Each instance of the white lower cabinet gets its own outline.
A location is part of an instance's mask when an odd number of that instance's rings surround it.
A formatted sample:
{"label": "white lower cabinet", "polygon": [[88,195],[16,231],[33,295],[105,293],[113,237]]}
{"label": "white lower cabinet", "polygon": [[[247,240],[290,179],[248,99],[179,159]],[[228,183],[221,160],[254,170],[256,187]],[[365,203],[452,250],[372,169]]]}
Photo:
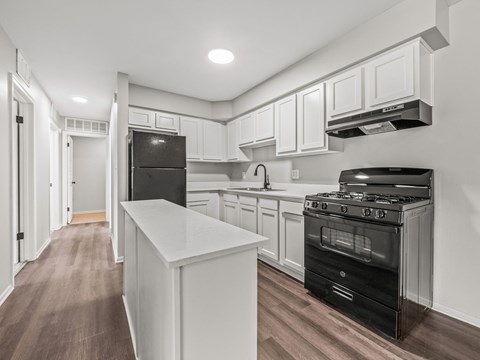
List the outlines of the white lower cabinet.
{"label": "white lower cabinet", "polygon": [[192,193],[187,193],[187,208],[192,210],[214,218],[219,219],[219,196],[217,192],[196,192]]}
{"label": "white lower cabinet", "polygon": [[238,203],[224,201],[223,204],[223,221],[232,225],[237,226],[239,225],[238,217]]}
{"label": "white lower cabinet", "polygon": [[239,227],[252,232],[257,233],[257,207],[255,206],[249,205],[239,204]]}
{"label": "white lower cabinet", "polygon": [[259,199],[258,214],[258,234],[262,235],[270,239],[260,250],[261,254],[275,261],[279,261],[279,239],[278,232],[279,234],[278,209],[278,201],[267,199]]}
{"label": "white lower cabinet", "polygon": [[303,204],[285,201],[280,201],[280,261],[282,265],[294,271],[303,276],[304,272],[304,218],[302,214],[303,210]]}

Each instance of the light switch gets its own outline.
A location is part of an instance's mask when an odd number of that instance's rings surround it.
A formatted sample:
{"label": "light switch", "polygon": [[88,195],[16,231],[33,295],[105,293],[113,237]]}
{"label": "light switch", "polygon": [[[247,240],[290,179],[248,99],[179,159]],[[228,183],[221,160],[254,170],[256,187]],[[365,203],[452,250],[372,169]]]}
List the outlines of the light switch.
{"label": "light switch", "polygon": [[297,169],[295,169],[291,171],[291,178],[295,180],[299,179],[299,170]]}
{"label": "light switch", "polygon": [[246,179],[246,172],[242,172],[242,179]]}

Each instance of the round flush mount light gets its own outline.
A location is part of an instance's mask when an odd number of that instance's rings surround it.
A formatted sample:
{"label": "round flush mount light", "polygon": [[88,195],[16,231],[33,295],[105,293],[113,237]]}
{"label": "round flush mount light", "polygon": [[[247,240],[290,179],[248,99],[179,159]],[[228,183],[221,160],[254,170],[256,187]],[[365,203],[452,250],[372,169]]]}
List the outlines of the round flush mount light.
{"label": "round flush mount light", "polygon": [[72,97],[72,100],[79,103],[87,103],[88,101],[87,99],[82,97],[81,97],[76,96]]}
{"label": "round flush mount light", "polygon": [[226,49],[213,49],[215,50],[211,50],[208,54],[208,58],[214,63],[219,64],[226,64],[231,63],[234,59],[234,54],[230,51]]}

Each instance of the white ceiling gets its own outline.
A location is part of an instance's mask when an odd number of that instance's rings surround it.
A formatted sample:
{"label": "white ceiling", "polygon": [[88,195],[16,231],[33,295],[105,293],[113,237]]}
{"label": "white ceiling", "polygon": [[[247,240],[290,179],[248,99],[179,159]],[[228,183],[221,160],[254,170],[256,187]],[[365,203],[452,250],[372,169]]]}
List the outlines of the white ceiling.
{"label": "white ceiling", "polygon": [[[0,23],[12,40],[23,52],[37,77],[62,115],[107,120],[115,82],[115,76],[118,71],[128,74],[132,83],[212,101],[231,100],[251,88],[362,23],[400,2],[401,0],[138,0],[42,0],[0,0]],[[237,59],[230,65],[215,65],[207,60],[207,52],[214,48],[227,48],[234,52]],[[71,96],[82,96],[90,99],[87,105],[75,104]]]}

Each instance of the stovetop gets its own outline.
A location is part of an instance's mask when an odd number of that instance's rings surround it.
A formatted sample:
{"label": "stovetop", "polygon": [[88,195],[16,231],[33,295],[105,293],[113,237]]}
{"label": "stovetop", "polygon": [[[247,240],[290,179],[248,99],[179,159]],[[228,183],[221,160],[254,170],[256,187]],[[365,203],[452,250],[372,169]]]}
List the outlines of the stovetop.
{"label": "stovetop", "polygon": [[312,195],[318,197],[321,199],[325,199],[352,200],[358,202],[362,202],[378,204],[396,204],[401,205],[413,203],[425,200],[424,198],[420,198],[412,196],[408,196],[387,194],[379,194],[371,193],[355,192],[335,191],[328,193],[319,193],[316,195]]}

